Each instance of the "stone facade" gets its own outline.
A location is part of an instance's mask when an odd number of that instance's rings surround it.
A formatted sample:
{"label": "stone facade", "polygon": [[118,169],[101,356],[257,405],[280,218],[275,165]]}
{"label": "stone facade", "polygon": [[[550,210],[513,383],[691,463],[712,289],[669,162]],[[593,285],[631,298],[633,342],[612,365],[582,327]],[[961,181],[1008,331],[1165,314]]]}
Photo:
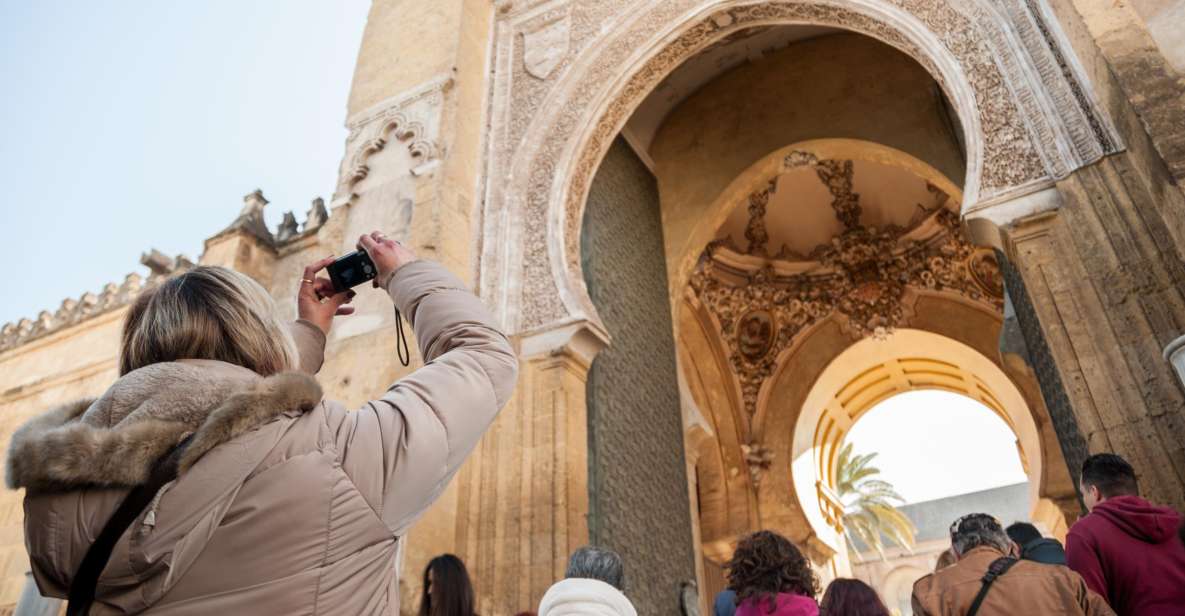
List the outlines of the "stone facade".
{"label": "stone facade", "polygon": [[[402,562],[403,611],[415,608],[423,563],[443,551],[464,557],[477,584],[480,614],[499,615],[533,608],[576,547],[594,540],[616,546],[636,571],[634,596],[646,613],[678,613],[678,580],[695,576],[704,606],[739,535],[772,527],[799,541],[827,578],[852,571],[836,540],[838,514],[828,474],[836,445],[875,397],[919,387],[942,387],[981,399],[1013,426],[1032,486],[1033,514],[1063,525],[1078,514],[1072,467],[1087,453],[1116,450],[1134,462],[1151,498],[1185,507],[1185,393],[1170,364],[1185,328],[1185,197],[1182,193],[1180,31],[1168,27],[1181,3],[1054,0],[374,0],[363,39],[345,121],[349,131],[335,194],[271,230],[262,224],[263,193],[252,193],[229,228],[207,239],[199,263],[232,266],[259,279],[289,315],[302,266],[324,254],[349,250],[360,233],[379,227],[470,280],[519,346],[523,364],[516,396],[440,500],[409,536]],[[149,253],[147,278],[136,275],[0,329],[0,437],[48,406],[101,392],[115,378],[119,322],[136,293],[191,262]],[[358,405],[405,372],[394,357],[394,315],[376,293],[356,299],[359,313],[335,327],[320,380],[330,396]],[[648,434],[623,438],[631,423],[605,425],[604,409],[638,401],[613,390],[614,348],[650,340],[656,373]],[[15,604],[25,580],[19,492],[0,497],[0,606]],[[660,488],[668,526],[651,546],[621,499],[645,500]],[[690,283],[713,262],[723,263],[728,284],[754,305],[727,309]],[[635,149],[631,172],[653,182],[618,182],[609,201],[597,200],[602,160],[618,161],[627,141]],[[650,229],[646,248],[580,239],[596,228]],[[1026,352],[1001,344],[1006,287]],[[911,220],[912,202],[933,211],[927,182],[949,197],[929,227]],[[638,304],[622,303],[596,281],[619,279],[639,287]],[[736,211],[748,214],[732,248],[716,242]],[[643,104],[661,108],[640,142],[637,111]],[[647,549],[657,549],[670,567],[651,579]],[[831,292],[812,314],[795,294]],[[598,253],[637,248],[646,265]],[[679,96],[669,95],[673,78],[698,84]],[[793,181],[792,190],[762,195],[767,187]],[[921,356],[904,353],[900,340],[914,340]],[[697,65],[709,53],[725,61]]]}

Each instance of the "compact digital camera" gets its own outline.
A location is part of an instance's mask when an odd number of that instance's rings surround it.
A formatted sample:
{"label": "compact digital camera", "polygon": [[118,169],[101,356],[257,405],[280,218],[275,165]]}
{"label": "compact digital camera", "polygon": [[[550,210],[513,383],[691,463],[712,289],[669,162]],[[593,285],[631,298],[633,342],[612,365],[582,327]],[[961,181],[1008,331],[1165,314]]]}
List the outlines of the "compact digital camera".
{"label": "compact digital camera", "polygon": [[328,274],[336,292],[343,292],[353,287],[373,279],[377,276],[377,268],[367,253],[361,249],[340,257],[327,267]]}

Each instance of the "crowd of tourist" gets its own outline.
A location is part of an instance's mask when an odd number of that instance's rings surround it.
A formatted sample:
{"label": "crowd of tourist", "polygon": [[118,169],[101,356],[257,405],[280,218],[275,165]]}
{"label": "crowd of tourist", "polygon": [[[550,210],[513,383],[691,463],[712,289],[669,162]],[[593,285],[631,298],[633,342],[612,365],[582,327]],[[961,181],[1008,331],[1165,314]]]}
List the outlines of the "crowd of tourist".
{"label": "crowd of tourist", "polygon": [[[911,601],[916,616],[997,616],[1025,614],[1152,616],[1185,615],[1185,525],[1179,512],[1151,504],[1139,496],[1135,473],[1129,464],[1117,455],[1101,454],[1086,459],[1081,472],[1081,489],[1088,512],[1068,531],[1066,548],[1028,522],[1016,522],[1007,527],[987,513],[969,513],[950,525],[951,547],[937,558],[935,571],[915,582]],[[726,566],[728,587],[714,597],[712,616],[891,616],[890,611],[872,587],[857,579],[836,578],[822,590],[817,574],[802,551],[788,538],[767,529],[742,537]],[[614,551],[585,546],[572,554],[565,577],[547,591],[538,607],[537,616],[636,616],[636,610],[625,593],[625,573],[621,558]],[[462,563],[448,554],[433,560],[425,572],[420,616],[474,616],[473,591]],[[697,608],[684,606],[685,615],[695,613]],[[536,616],[532,611],[517,616]]]}

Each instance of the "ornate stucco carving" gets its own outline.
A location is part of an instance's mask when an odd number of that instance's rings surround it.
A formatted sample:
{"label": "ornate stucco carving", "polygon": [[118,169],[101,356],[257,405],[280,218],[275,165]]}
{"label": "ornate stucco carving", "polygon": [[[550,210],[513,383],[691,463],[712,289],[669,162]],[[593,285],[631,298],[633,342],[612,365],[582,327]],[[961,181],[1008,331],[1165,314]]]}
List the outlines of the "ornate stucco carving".
{"label": "ornate stucco carving", "polygon": [[[1056,58],[1067,56],[1022,0],[1008,0],[1007,11],[986,0],[883,0],[879,2],[832,0],[828,2],[668,0],[662,2],[610,0],[595,2],[530,2],[499,15],[495,83],[491,91],[492,118],[486,218],[495,236],[486,240],[482,260],[482,293],[493,299],[511,329],[528,330],[578,314],[593,315],[580,280],[579,230],[584,199],[601,156],[637,104],[673,69],[708,45],[747,29],[780,24],[814,24],[836,26],[873,36],[910,54],[934,75],[958,109],[969,137],[969,177],[965,189],[971,203],[1016,194],[1061,176],[1115,146],[1099,143],[1108,132],[1094,108],[1071,70],[1062,70]],[[571,13],[572,19],[568,56],[543,80],[525,73],[521,32],[534,21]],[[591,14],[605,19],[597,28],[587,20]],[[1029,25],[1013,26],[1022,17]]]}
{"label": "ornate stucco carving", "polygon": [[775,189],[775,182],[771,182],[766,189],[752,193],[749,197],[748,209],[749,219],[744,235],[748,242],[747,253],[766,255],[769,238],[765,223],[766,208],[769,202],[772,193]]}
{"label": "ornate stucco carving", "polygon": [[373,154],[384,149],[392,139],[405,144],[416,164],[410,172],[417,174],[435,163],[443,154],[439,142],[440,121],[443,110],[445,93],[453,83],[451,76],[441,76],[409,92],[395,96],[355,115],[347,121],[349,131],[334,201],[347,200],[354,184],[366,177],[370,170],[367,161]]}
{"label": "ornate stucco carving", "polygon": [[[720,335],[729,350],[729,362],[740,386],[744,408],[751,416],[756,410],[760,389],[774,372],[780,355],[806,327],[833,315],[853,337],[883,336],[910,321],[910,296],[928,292],[953,295],[995,310],[1003,310],[1003,281],[993,251],[973,246],[962,235],[957,214],[939,204],[907,228],[891,227],[877,229],[845,223],[845,230],[827,244],[817,247],[806,260],[792,261],[775,258],[750,250],[742,254],[721,241],[711,244],[689,284],[718,327]],[[838,173],[847,180],[836,182],[835,170],[851,169],[841,161],[811,161],[823,182],[836,188],[850,206],[835,209],[836,218],[844,222],[853,208],[859,212],[858,196],[851,192],[851,174]],[[787,164],[799,164],[808,159],[791,154]],[[768,194],[768,187],[753,194]],[[936,203],[946,202],[939,194]]]}

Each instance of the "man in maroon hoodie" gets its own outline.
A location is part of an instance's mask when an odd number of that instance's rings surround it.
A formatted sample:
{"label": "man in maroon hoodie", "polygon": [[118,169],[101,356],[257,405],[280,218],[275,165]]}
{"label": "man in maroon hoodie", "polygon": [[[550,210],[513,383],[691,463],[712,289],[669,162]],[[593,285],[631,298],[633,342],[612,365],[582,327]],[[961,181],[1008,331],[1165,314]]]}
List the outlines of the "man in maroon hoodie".
{"label": "man in maroon hoodie", "polygon": [[1111,454],[1099,454],[1089,457],[1083,464],[1080,483],[1084,503],[1090,512],[1073,525],[1066,538],[1066,564],[1081,575],[1089,588],[1103,596],[1120,616],[1154,616],[1185,615],[1185,546],[1175,537],[1182,521],[1181,515],[1169,508],[1152,505],[1139,496],[1134,468],[1119,456]]}

